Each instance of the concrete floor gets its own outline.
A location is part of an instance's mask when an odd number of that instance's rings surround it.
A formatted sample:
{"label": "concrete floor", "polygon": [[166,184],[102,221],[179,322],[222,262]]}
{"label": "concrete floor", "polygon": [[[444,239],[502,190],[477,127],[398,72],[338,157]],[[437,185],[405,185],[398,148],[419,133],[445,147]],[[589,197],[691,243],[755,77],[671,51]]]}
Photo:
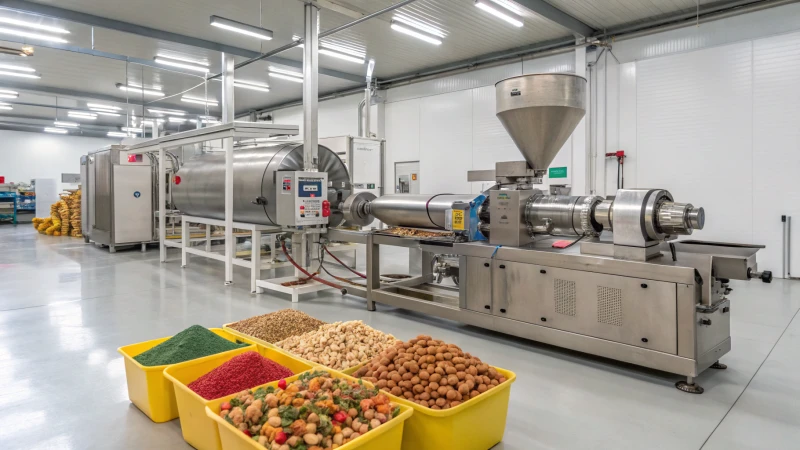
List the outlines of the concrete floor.
{"label": "concrete floor", "polygon": [[[209,327],[292,306],[286,297],[248,293],[248,273],[237,268],[234,286],[223,287],[221,263],[193,257],[188,268],[181,270],[177,251],[170,251],[170,263],[159,264],[157,252],[122,251],[114,255],[76,239],[39,236],[28,226],[0,226],[0,449],[106,449],[110,448],[187,449],[177,421],[156,425],[128,402],[123,363],[116,350],[119,346],[170,335],[195,323]],[[800,435],[800,319],[794,320],[800,305],[800,283],[777,280],[772,284],[733,282],[733,350],[721,360],[730,366],[727,371],[707,371],[696,380],[707,390],[700,396],[678,392],[673,386],[678,377],[609,361],[382,306],[375,313],[366,312],[364,300],[328,292],[301,301],[298,308],[326,321],[361,319],[374,327],[406,340],[422,332],[452,342],[490,363],[516,372],[505,438],[495,449],[740,449],[797,449]],[[387,261],[405,265],[405,254],[384,252]]]}

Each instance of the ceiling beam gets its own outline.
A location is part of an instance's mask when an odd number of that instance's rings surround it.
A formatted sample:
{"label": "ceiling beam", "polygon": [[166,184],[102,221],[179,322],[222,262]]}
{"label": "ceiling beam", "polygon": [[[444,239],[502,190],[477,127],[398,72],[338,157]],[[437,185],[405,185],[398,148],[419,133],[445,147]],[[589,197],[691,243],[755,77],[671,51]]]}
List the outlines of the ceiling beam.
{"label": "ceiling beam", "polygon": [[592,35],[596,32],[593,28],[581,21],[561,10],[543,0],[509,0],[512,2],[536,14],[567,29],[577,36],[584,37],[588,37]]}
{"label": "ceiling beam", "polygon": [[[251,59],[260,56],[259,52],[180,34],[152,28],[140,25],[71,10],[45,4],[36,3],[26,0],[0,0],[0,8],[9,9],[52,18],[61,19],[86,25],[118,31],[154,39],[182,44],[203,49],[226,53]],[[320,74],[350,81],[363,82],[363,75],[356,75],[336,70],[319,68]],[[267,59],[278,64],[295,67],[302,66],[302,62],[280,57],[272,57]]]}

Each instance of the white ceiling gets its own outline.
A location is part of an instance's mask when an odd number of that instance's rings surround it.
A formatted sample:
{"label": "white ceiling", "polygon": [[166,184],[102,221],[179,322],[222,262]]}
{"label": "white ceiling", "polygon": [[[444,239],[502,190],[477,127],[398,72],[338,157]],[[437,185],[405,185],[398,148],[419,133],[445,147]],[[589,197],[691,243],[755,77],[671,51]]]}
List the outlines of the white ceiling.
{"label": "white ceiling", "polygon": [[[213,73],[220,72],[221,53],[213,50],[66,21],[0,9],[0,17],[11,17],[69,29],[67,48],[93,52],[95,56],[35,44],[35,57],[25,59],[0,55],[0,61],[13,61],[34,67],[43,76],[38,81],[0,77],[0,88],[9,87],[22,92],[18,101],[43,106],[18,105],[10,112],[3,111],[0,119],[40,117],[47,119],[65,114],[68,108],[86,108],[86,99],[110,101],[141,117],[144,105],[183,110],[193,114],[205,114],[202,105],[180,102],[181,93],[220,100],[220,82],[205,82],[200,75],[151,66],[158,53],[207,61]],[[342,31],[325,40],[364,49],[368,57],[376,60],[376,77],[385,79],[541,42],[572,37],[569,30],[533,13],[524,13],[522,28],[513,27],[474,7],[474,0],[419,0],[414,3]],[[33,2],[111,19],[258,52],[266,52],[290,42],[293,36],[303,35],[303,2],[299,0],[263,0],[263,11],[259,20],[259,0],[51,0],[34,0]],[[693,10],[695,0],[546,0],[551,4],[598,30]],[[237,114],[301,99],[303,85],[268,77],[267,67],[276,63],[261,61],[237,70],[236,78],[270,84],[272,92],[266,93],[236,89],[235,101]],[[398,12],[433,25],[446,33],[441,46],[434,46],[390,29],[390,20]],[[262,41],[211,27],[208,20],[212,14],[274,30],[273,41]],[[129,96],[114,85],[126,82],[161,86],[168,98]],[[357,13],[370,13],[392,5],[394,0],[330,0]],[[361,77],[366,67],[320,54],[320,67]],[[359,87],[363,83],[321,74],[319,80],[321,94]],[[352,17],[323,8],[320,14],[320,29],[324,31],[351,21]],[[280,53],[280,58],[298,63],[302,61],[302,50],[297,48]],[[25,40],[0,34],[0,39],[13,39],[0,45],[19,48]],[[102,117],[97,123],[117,126],[124,124],[124,118]],[[210,107],[208,114],[219,116],[219,107]],[[237,62],[245,61],[245,57],[236,57]]]}

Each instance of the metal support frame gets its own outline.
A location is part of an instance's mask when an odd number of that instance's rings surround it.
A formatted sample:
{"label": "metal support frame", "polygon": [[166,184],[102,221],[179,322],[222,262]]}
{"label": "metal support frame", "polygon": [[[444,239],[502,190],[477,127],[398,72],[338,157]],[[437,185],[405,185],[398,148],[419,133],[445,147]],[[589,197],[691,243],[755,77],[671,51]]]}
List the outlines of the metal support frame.
{"label": "metal support frame", "polygon": [[304,171],[317,171],[318,155],[318,72],[319,65],[318,56],[318,46],[319,42],[318,31],[319,9],[315,4],[307,3],[304,7],[304,16],[305,22],[304,33],[303,88],[304,134],[304,144],[303,148],[304,166]]}
{"label": "metal support frame", "polygon": [[[233,149],[233,137],[227,137],[222,140],[225,153],[225,237],[225,285],[233,284],[233,255],[235,251],[235,242],[233,238],[233,164],[234,160]],[[235,115],[234,94],[234,60],[233,55],[223,53],[221,58],[223,67],[222,90],[222,123],[233,123]]]}
{"label": "metal support frame", "polygon": [[543,0],[511,0],[512,3],[515,3],[531,12],[567,29],[577,36],[586,37],[593,35],[596,31],[592,27],[559,9]]}

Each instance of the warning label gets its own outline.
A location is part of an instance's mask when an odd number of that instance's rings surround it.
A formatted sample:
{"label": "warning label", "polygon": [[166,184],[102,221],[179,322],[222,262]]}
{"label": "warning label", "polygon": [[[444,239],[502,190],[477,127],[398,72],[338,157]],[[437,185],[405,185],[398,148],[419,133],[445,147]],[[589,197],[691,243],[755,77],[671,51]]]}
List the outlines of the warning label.
{"label": "warning label", "polygon": [[461,231],[465,230],[465,211],[461,210],[455,210],[454,208],[452,215],[452,229]]}

